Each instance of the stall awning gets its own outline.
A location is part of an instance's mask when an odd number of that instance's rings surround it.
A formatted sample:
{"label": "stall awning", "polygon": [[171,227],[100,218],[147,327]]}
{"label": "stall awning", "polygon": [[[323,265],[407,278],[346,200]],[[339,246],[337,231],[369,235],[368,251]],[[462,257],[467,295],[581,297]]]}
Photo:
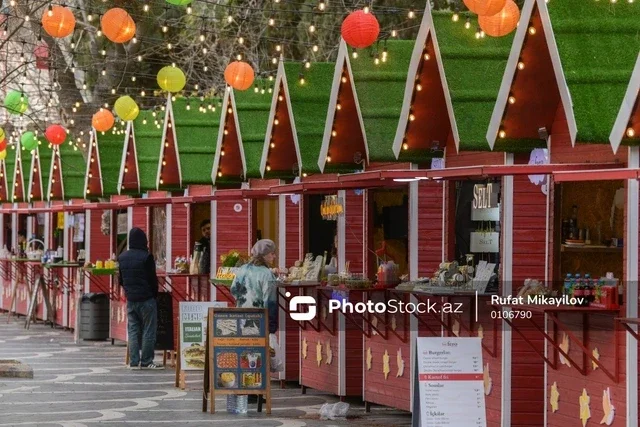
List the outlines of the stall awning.
{"label": "stall awning", "polygon": [[552,174],[555,183],[562,182],[594,181],[604,181],[619,180],[636,179],[640,179],[640,169],[620,168],[622,169],[602,169],[578,171],[559,171]]}
{"label": "stall awning", "polygon": [[116,209],[119,207],[118,203],[114,202],[90,202],[83,205],[86,210],[109,210]]}

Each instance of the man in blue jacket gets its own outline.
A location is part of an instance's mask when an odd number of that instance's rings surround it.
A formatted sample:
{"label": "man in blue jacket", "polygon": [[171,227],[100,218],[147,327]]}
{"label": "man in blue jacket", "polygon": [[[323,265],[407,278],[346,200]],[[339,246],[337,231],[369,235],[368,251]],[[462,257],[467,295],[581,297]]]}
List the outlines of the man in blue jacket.
{"label": "man in blue jacket", "polygon": [[147,238],[143,230],[139,228],[132,228],[129,233],[129,249],[120,255],[118,259],[119,265],[119,284],[124,287],[127,300],[129,357],[131,369],[162,369],[162,366],[156,365],[153,361],[157,327],[157,306],[158,284],[154,257],[149,251]]}

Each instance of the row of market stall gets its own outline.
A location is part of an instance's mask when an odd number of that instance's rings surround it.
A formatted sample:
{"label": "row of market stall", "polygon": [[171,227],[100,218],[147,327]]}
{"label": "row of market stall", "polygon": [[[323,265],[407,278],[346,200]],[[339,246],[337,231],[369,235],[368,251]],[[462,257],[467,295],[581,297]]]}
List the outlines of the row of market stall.
{"label": "row of market stall", "polygon": [[[79,295],[98,291],[110,295],[110,338],[126,342],[126,302],[112,275],[83,268],[85,263],[113,259],[126,247],[127,230],[138,226],[147,232],[165,290],[172,295],[175,316],[179,301],[233,301],[226,278],[216,276],[229,255],[246,253],[258,237],[277,242],[279,268],[302,268],[307,253],[337,258],[337,273],[362,285],[330,287],[316,282],[283,282],[280,286],[280,345],[286,349],[285,370],[277,378],[341,396],[361,396],[366,403],[412,410],[415,339],[420,336],[481,336],[488,425],[561,425],[605,421],[610,425],[637,426],[638,402],[638,249],[640,154],[637,144],[640,133],[640,58],[638,6],[631,3],[526,0],[515,37],[479,39],[450,13],[433,13],[427,8],[416,41],[385,40],[379,44],[379,57],[352,53],[342,43],[335,63],[280,63],[276,79],[260,81],[247,92],[228,91],[212,99],[169,98],[163,111],[145,111],[135,120],[104,134],[93,132],[87,148],[66,144],[53,151],[41,146],[31,153],[19,149],[0,163],[0,239],[3,243],[1,309],[27,316],[30,298],[43,281],[47,293],[36,293],[36,317],[75,330]],[[569,274],[617,280],[615,304],[592,299],[590,306],[529,306],[530,318],[509,319],[510,305],[490,305],[490,296],[563,292]],[[329,301],[336,300],[462,303],[462,313],[350,315],[328,312]],[[211,276],[183,269],[175,259],[190,256],[206,219],[211,225]],[[314,321],[293,321],[289,315],[288,300],[295,295],[314,295],[318,305]],[[373,288],[366,284],[378,277],[381,260],[393,262],[406,285]],[[465,288],[453,275],[472,276],[474,270],[493,265],[498,275],[479,288]],[[46,249],[61,250],[44,263],[29,243],[36,235]],[[448,289],[424,288],[421,278],[431,278]],[[18,230],[27,232],[27,250],[20,254]]]}

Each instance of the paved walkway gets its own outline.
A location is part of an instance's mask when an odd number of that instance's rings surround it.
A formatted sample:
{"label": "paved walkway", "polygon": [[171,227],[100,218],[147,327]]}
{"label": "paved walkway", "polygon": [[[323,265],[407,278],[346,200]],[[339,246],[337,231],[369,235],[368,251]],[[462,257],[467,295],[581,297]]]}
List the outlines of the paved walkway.
{"label": "paved walkway", "polygon": [[158,371],[130,371],[123,366],[125,346],[112,346],[110,342],[83,342],[74,345],[72,333],[36,324],[28,331],[23,328],[23,320],[7,322],[7,313],[0,313],[0,359],[17,359],[33,367],[34,379],[12,379],[0,378],[0,426],[54,426],[75,427],[90,426],[100,423],[110,425],[124,425],[174,424],[192,426],[214,425],[239,427],[250,426],[273,426],[300,427],[361,425],[372,426],[409,426],[411,420],[408,414],[381,407],[373,407],[371,413],[365,414],[363,405],[352,402],[348,421],[321,421],[318,416],[319,408],[326,402],[332,403],[337,401],[335,397],[311,390],[303,396],[298,387],[282,390],[273,382],[272,416],[255,413],[255,405],[250,405],[250,414],[241,416],[226,413],[226,398],[216,398],[216,407],[223,410],[213,415],[201,412],[202,381],[194,376],[188,382],[188,390],[182,391],[174,387],[175,373],[173,369]]}

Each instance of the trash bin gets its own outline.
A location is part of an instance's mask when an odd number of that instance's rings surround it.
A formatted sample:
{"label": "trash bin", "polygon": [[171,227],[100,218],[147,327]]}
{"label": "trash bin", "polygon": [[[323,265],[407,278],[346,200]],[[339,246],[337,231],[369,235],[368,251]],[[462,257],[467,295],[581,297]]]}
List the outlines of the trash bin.
{"label": "trash bin", "polygon": [[101,293],[89,293],[83,295],[81,303],[80,317],[80,338],[84,340],[105,340],[109,338],[110,316],[110,301],[108,295]]}

